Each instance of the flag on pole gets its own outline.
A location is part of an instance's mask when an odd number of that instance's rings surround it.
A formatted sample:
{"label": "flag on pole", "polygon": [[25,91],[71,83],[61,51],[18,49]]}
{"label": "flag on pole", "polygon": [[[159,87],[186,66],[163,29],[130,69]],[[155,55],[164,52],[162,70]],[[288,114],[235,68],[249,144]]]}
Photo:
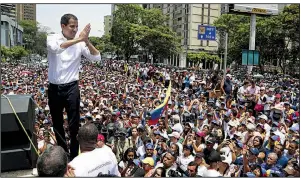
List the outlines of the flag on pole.
{"label": "flag on pole", "polygon": [[160,118],[164,112],[167,108],[169,99],[171,94],[171,82],[169,82],[169,86],[166,92],[166,95],[164,100],[163,103],[156,108],[150,112],[151,117],[149,121],[150,126],[151,125],[153,125],[157,124]]}

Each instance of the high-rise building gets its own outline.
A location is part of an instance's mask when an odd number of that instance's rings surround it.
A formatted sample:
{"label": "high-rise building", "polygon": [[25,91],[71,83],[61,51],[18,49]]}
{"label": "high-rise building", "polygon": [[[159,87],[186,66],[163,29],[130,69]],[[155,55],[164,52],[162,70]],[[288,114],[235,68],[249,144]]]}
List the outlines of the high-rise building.
{"label": "high-rise building", "polygon": [[10,18],[15,21],[17,20],[18,22],[22,20],[32,20],[36,21],[36,4],[1,4],[1,14],[4,15],[8,16]]}
{"label": "high-rise building", "polygon": [[177,33],[178,36],[182,38],[181,43],[184,53],[177,56],[173,56],[165,62],[172,65],[181,66],[187,66],[186,56],[187,52],[194,52],[205,51],[211,53],[215,53],[218,48],[218,43],[215,41],[203,41],[198,39],[198,25],[212,25],[214,21],[221,15],[221,4],[148,4],[146,8],[158,8],[162,10],[163,14],[168,16],[169,20],[165,23],[171,27],[173,31]]}
{"label": "high-rise building", "polygon": [[1,15],[5,15],[11,19],[14,20],[16,19],[16,5],[14,4],[1,4]]}
{"label": "high-rise building", "polygon": [[108,15],[104,16],[104,35],[107,35],[111,33],[112,23],[112,16],[111,15]]}
{"label": "high-rise building", "polygon": [[17,4],[16,7],[17,11],[17,15],[18,21],[23,20],[31,20],[36,21],[36,4]]}

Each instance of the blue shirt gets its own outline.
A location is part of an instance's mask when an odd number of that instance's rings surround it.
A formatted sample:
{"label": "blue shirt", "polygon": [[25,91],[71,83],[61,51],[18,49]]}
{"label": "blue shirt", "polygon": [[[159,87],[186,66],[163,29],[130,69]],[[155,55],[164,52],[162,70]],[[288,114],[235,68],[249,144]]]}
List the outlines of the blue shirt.
{"label": "blue shirt", "polygon": [[285,168],[288,163],[288,158],[285,156],[283,155],[278,159],[277,164],[279,165],[283,168]]}
{"label": "blue shirt", "polygon": [[280,170],[279,166],[276,165],[270,166],[266,163],[262,163],[261,166],[261,168],[267,171],[268,170],[270,170],[270,173],[276,174],[280,177],[284,177],[284,173],[281,171]]}

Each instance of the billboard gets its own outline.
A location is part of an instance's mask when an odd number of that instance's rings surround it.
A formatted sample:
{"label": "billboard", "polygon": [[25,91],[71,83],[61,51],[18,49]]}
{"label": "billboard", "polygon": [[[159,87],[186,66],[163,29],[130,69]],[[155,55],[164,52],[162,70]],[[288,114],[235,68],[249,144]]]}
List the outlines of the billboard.
{"label": "billboard", "polygon": [[278,4],[229,4],[229,11],[240,13],[258,14],[261,15],[278,15],[279,11],[278,8]]}

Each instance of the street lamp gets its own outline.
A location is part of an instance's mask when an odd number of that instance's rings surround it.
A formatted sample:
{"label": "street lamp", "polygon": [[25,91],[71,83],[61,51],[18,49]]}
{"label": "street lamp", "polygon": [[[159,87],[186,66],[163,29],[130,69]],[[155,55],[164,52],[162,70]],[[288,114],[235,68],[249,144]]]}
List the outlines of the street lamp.
{"label": "street lamp", "polygon": [[[228,32],[225,32],[225,45],[224,60],[224,70],[223,77],[224,79],[226,75],[226,71],[227,59],[227,52],[228,48],[227,50],[228,46]],[[220,46],[220,44],[216,39],[216,41]]]}

